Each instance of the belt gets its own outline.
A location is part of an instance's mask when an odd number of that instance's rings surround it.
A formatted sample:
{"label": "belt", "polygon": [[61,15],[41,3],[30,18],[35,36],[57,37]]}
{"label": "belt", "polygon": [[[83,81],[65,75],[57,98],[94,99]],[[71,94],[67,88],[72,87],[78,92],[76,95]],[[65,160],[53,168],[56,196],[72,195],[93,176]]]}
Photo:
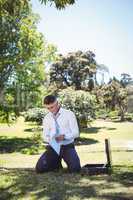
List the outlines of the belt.
{"label": "belt", "polygon": [[71,144],[61,145],[61,148],[74,148],[74,143],[69,143]]}

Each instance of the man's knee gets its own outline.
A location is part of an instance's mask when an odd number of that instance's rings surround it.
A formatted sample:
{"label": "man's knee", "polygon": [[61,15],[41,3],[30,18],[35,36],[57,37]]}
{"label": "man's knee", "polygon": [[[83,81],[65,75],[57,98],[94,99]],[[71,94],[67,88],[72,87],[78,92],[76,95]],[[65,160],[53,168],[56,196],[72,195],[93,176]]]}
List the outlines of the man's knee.
{"label": "man's knee", "polygon": [[45,152],[39,159],[37,162],[35,169],[36,172],[39,173],[47,172],[48,170],[48,166],[46,161],[46,157]]}
{"label": "man's knee", "polygon": [[43,169],[36,166],[35,169],[36,173],[43,173],[45,171]]}
{"label": "man's knee", "polygon": [[78,155],[75,149],[71,149],[67,152],[67,154],[68,152],[66,161],[68,166],[69,172],[73,173],[74,172],[79,172],[81,169],[80,160]]}
{"label": "man's knee", "polygon": [[35,170],[37,173],[41,173],[51,171],[57,170],[61,168],[62,167],[61,162],[59,158],[59,156],[57,156],[55,152],[54,153],[52,149],[50,152],[50,150],[46,152],[39,158],[39,159],[36,165]]}
{"label": "man's knee", "polygon": [[81,168],[80,164],[77,164],[77,165],[69,167],[69,172],[72,173],[80,172]]}
{"label": "man's knee", "polygon": [[35,168],[36,173],[43,173],[48,171],[48,168],[38,161]]}
{"label": "man's knee", "polygon": [[56,171],[57,170],[62,169],[62,165],[57,165],[56,167],[53,163],[53,166],[48,166],[50,167],[46,166],[42,166],[36,165],[35,169],[36,173],[43,173],[52,171]]}

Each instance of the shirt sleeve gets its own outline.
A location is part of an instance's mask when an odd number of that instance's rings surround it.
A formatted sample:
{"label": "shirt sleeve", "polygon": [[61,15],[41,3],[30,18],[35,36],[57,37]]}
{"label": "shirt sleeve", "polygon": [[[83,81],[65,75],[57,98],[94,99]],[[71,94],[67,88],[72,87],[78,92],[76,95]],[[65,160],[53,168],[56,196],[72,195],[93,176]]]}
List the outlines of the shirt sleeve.
{"label": "shirt sleeve", "polygon": [[48,123],[49,125],[48,120],[46,117],[43,119],[43,137],[44,141],[49,143],[50,139],[50,134],[49,127]]}
{"label": "shirt sleeve", "polygon": [[77,121],[75,114],[71,111],[70,112],[70,113],[68,117],[69,123],[69,132],[65,135],[65,139],[73,139],[79,137],[79,129]]}

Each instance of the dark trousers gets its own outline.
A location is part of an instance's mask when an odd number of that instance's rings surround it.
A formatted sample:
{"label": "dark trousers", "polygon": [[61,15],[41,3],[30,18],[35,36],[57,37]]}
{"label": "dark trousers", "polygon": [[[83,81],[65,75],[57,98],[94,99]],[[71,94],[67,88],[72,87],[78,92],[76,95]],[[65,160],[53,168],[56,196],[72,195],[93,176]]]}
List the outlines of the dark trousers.
{"label": "dark trousers", "polygon": [[69,172],[76,172],[80,171],[81,167],[80,165],[80,161],[76,151],[73,142],[72,144],[64,145],[61,146],[60,156],[51,148],[53,147],[47,146],[46,151],[42,154],[37,163],[35,168],[37,173],[41,173],[51,171],[57,170],[61,168],[62,168],[61,161],[61,159],[63,159],[67,165]]}

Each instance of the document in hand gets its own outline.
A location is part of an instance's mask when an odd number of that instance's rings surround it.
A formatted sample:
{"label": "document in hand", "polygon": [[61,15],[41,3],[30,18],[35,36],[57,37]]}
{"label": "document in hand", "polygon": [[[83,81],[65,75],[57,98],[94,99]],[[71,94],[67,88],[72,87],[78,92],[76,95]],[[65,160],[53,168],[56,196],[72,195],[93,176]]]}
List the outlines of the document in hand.
{"label": "document in hand", "polygon": [[49,143],[51,147],[55,150],[58,155],[60,154],[60,143],[57,143],[54,137],[50,142],[51,143]]}

